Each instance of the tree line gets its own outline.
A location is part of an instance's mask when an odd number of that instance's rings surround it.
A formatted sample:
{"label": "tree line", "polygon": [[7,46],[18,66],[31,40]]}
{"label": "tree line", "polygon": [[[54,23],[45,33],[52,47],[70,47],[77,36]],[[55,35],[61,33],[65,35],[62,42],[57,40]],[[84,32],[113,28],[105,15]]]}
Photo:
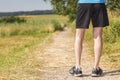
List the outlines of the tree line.
{"label": "tree line", "polygon": [[11,12],[0,12],[0,17],[10,16],[14,16],[25,15],[36,15],[49,14],[54,14],[53,10],[37,10],[33,11],[23,11]]}

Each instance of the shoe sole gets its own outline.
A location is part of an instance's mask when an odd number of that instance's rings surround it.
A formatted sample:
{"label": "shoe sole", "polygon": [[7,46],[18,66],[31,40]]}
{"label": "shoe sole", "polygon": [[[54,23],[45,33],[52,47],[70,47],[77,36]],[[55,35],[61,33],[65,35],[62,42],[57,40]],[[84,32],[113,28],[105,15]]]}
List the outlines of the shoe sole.
{"label": "shoe sole", "polygon": [[75,74],[72,76],[78,77],[82,77],[84,75],[80,74]]}
{"label": "shoe sole", "polygon": [[90,75],[93,77],[100,77],[102,75],[92,74]]}

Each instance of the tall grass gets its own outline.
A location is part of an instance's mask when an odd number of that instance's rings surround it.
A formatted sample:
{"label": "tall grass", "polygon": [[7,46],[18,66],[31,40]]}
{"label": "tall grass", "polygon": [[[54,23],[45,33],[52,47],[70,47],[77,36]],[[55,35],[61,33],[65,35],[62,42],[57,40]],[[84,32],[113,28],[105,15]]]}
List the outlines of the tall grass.
{"label": "tall grass", "polygon": [[54,20],[52,22],[54,29],[54,31],[58,31],[56,30],[62,31],[63,30],[63,26],[62,28],[61,25],[58,21]]}
{"label": "tall grass", "polygon": [[[0,21],[0,71],[10,67],[12,65],[18,61],[26,54],[26,50],[29,48],[33,46],[41,43],[50,37],[52,33],[58,30],[60,29],[58,29],[56,29],[56,25],[54,25],[53,20],[58,22],[56,23],[60,25],[58,26],[61,28],[62,25],[60,24],[65,24],[67,22],[67,18],[62,16],[54,15],[41,15],[39,16],[25,16],[13,17],[9,17],[1,18]],[[21,22],[22,21],[24,22]]]}

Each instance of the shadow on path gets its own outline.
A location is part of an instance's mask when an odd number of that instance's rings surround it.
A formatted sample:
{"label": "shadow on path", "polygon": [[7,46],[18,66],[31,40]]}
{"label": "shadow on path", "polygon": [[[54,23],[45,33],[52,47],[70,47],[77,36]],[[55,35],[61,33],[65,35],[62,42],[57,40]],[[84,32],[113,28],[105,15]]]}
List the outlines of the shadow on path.
{"label": "shadow on path", "polygon": [[109,71],[103,73],[103,76],[109,76],[120,75],[120,69],[117,70]]}
{"label": "shadow on path", "polygon": [[[111,76],[120,75],[120,69],[118,70],[108,71],[104,71],[103,75],[100,77]],[[82,78],[83,77],[88,77],[92,75],[90,74],[83,74]]]}

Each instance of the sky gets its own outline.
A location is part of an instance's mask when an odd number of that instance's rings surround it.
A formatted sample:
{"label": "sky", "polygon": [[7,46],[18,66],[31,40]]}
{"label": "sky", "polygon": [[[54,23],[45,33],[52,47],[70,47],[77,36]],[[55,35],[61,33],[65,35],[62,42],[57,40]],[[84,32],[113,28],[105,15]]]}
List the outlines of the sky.
{"label": "sky", "polygon": [[46,2],[45,2],[42,0],[0,0],[0,12],[9,12],[22,11],[26,11],[39,10],[48,10],[52,9],[52,7],[49,1],[49,0]]}

